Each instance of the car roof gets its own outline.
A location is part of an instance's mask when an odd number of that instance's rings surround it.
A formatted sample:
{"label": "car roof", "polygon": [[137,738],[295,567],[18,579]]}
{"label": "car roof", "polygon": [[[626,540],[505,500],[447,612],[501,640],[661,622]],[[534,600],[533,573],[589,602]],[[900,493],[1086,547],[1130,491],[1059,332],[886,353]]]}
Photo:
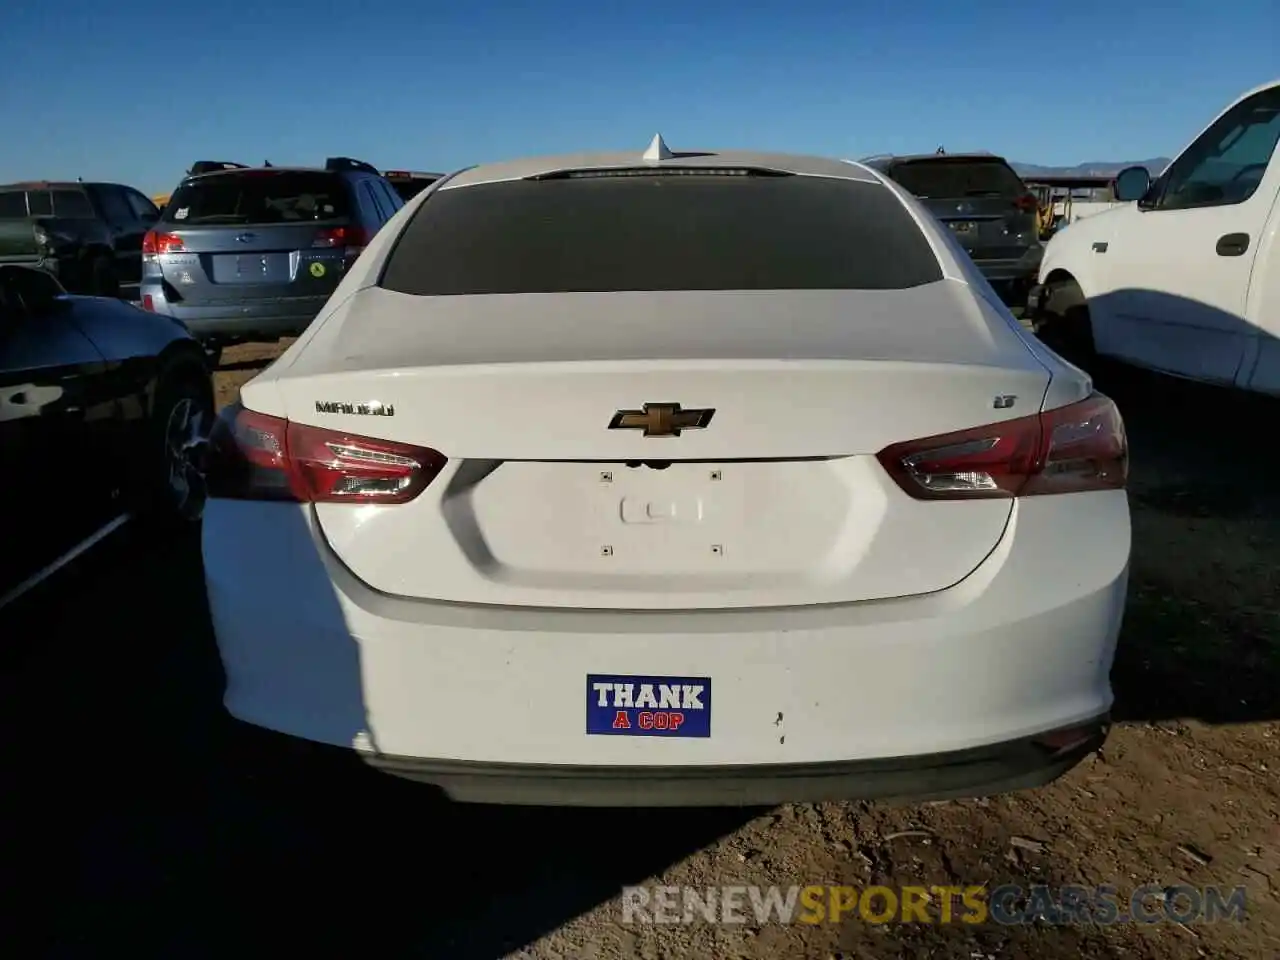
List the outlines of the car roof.
{"label": "car roof", "polygon": [[862,165],[849,161],[797,154],[728,150],[669,151],[658,136],[650,148],[661,147],[661,159],[644,159],[648,151],[589,152],[518,159],[474,166],[458,172],[438,189],[452,189],[480,184],[522,179],[559,172],[647,168],[760,168],[804,176],[822,177],[880,184],[878,177]]}
{"label": "car roof", "polygon": [[104,182],[62,181],[28,181],[4,184],[0,184],[0,190],[25,190],[78,189],[96,186],[128,186],[123,184]]}
{"label": "car roof", "polygon": [[887,155],[874,158],[878,162],[890,163],[938,160],[944,161],[957,160],[978,160],[1007,162],[1004,157],[988,152],[975,151],[962,153],[936,153],[904,155]]}
{"label": "car roof", "polygon": [[375,176],[365,171],[354,169],[332,170],[321,167],[279,166],[273,166],[267,167],[240,167],[229,169],[213,170],[198,174],[190,174],[183,178],[183,183],[201,181],[240,174],[251,173],[292,173],[323,174],[338,176],[349,174],[357,174],[367,176]]}

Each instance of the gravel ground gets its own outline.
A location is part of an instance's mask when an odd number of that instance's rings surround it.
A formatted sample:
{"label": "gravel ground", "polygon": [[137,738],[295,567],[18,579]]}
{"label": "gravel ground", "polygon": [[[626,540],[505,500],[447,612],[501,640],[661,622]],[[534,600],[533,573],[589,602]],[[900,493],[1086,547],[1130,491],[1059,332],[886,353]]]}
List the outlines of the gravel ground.
{"label": "gravel ground", "polygon": [[[203,604],[197,542],[157,544],[125,536],[0,625],[5,655],[0,710],[8,753],[2,840],[9,882],[2,928],[14,956],[97,957],[125,948],[136,957],[225,957],[229,950],[303,949],[436,958],[965,958],[1259,958],[1280,956],[1280,612],[1280,492],[1267,465],[1278,405],[1129,373],[1099,377],[1127,415],[1133,447],[1134,553],[1130,603],[1115,671],[1118,724],[1103,753],[1047,789],[999,798],[901,808],[845,803],[737,811],[555,811],[454,806],[418,787],[356,768],[318,768],[230,749],[219,716],[220,672]],[[619,894],[625,884],[711,885],[1110,884],[1126,895],[1142,883],[1245,886],[1249,917],[1242,923],[1024,927],[903,924],[623,925]],[[274,353],[274,347],[229,349],[218,377],[222,403]]]}

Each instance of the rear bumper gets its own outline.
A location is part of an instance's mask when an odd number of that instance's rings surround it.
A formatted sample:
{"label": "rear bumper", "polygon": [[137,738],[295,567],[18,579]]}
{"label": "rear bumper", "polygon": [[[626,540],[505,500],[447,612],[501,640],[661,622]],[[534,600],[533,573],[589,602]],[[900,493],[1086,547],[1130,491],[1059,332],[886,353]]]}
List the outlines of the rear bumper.
{"label": "rear bumper", "polygon": [[[362,584],[333,556],[309,509],[287,504],[211,500],[203,528],[204,567],[210,610],[227,678],[224,703],[231,716],[255,726],[352,751],[382,770],[435,784],[459,799],[532,803],[764,803],[837,797],[905,798],[972,794],[1032,786],[1055,779],[1079,758],[1027,745],[1047,732],[1101,723],[1112,704],[1109,676],[1126,596],[1130,542],[1128,504],[1123,490],[1018,500],[1004,537],[979,568],[953,587],[920,597],[793,608],[647,612],[506,607],[429,602],[386,596]],[[613,736],[586,733],[589,674],[711,678],[714,708],[705,737]]]}
{"label": "rear bumper", "polygon": [[139,299],[153,311],[181,321],[197,338],[237,340],[270,339],[300,335],[321,311],[328,300],[328,296],[232,302],[195,306],[168,301],[162,285],[144,280],[139,289]]}
{"label": "rear bumper", "polygon": [[902,803],[990,795],[1043,786],[1059,778],[1103,745],[1109,731],[1109,717],[1104,715],[1047,736],[1021,739],[969,750],[901,758],[824,763],[767,765],[586,767],[547,765],[493,764],[371,755],[364,758],[371,767],[392,775],[432,785],[453,800],[462,802],[595,807],[642,806],[772,806],[789,802],[820,802],[854,799]]}
{"label": "rear bumper", "polygon": [[1031,247],[1021,257],[1014,259],[981,259],[974,256],[974,264],[990,283],[1035,282],[1043,256],[1043,246],[1038,243]]}

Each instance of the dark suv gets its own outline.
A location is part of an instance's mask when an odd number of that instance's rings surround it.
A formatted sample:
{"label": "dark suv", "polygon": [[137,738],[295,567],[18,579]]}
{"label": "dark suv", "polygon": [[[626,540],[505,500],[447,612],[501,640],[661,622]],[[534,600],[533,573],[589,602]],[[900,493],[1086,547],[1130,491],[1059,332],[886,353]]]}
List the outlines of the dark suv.
{"label": "dark suv", "polygon": [[121,282],[137,283],[141,270],[141,248],[144,235],[156,222],[160,212],[149,198],[129,185],[75,182],[31,182],[0,185],[0,263],[16,264],[38,268],[56,277],[64,288],[74,293],[116,297]]}
{"label": "dark suv", "polygon": [[407,202],[430,185],[445,175],[441,173],[436,173],[412,171],[399,171],[385,170],[383,174],[402,199]]}
{"label": "dark suv", "polygon": [[216,359],[224,345],[249,341],[267,341],[300,334],[313,320],[371,237],[404,205],[398,194],[372,166],[346,158],[329,158],[324,168],[228,167],[186,177],[173,192],[157,225],[144,239],[140,299],[144,309],[180,319]]}
{"label": "dark suv", "polygon": [[952,233],[993,287],[1010,303],[1021,304],[1027,290],[1034,283],[1044,249],[1038,237],[1037,199],[1004,158],[989,154],[934,154],[911,156],[881,156],[860,161],[892,179],[917,197]]}

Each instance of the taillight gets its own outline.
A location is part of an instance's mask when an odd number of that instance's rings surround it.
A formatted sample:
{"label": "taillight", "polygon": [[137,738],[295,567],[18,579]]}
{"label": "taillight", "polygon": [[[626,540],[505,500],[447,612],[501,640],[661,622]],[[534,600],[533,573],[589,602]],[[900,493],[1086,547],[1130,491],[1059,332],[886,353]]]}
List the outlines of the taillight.
{"label": "taillight", "polygon": [[183,252],[185,247],[181,237],[176,234],[160,232],[153,230],[144,235],[142,246],[142,254],[144,259],[152,261],[160,254],[179,252]]}
{"label": "taillight", "polygon": [[434,450],[303,425],[248,410],[238,403],[224,409],[211,430],[207,467],[208,492],[211,497],[247,500],[281,500],[309,503],[327,502],[400,504],[412,500],[424,490],[446,465],[448,459]]}
{"label": "taillight", "polygon": [[144,294],[141,301],[142,309],[149,312],[155,312],[154,300],[152,294]]}
{"label": "taillight", "polygon": [[878,460],[907,494],[920,500],[939,500],[1017,497],[1124,488],[1128,474],[1128,445],[1123,421],[1113,401],[1097,392],[1085,400],[1047,412],[947,434],[894,444],[877,453]]}
{"label": "taillight", "polygon": [[343,250],[344,264],[348,267],[357,259],[370,240],[369,233],[360,227],[342,226],[319,230],[312,244],[312,248],[335,248]]}
{"label": "taillight", "polygon": [[367,232],[361,228],[349,226],[332,227],[318,231],[312,246],[316,248],[331,248],[354,247],[362,248],[367,245],[369,238]]}
{"label": "taillight", "polygon": [[1024,213],[1035,213],[1038,209],[1038,202],[1035,195],[1029,193],[1017,197],[1014,201],[1015,208]]}

